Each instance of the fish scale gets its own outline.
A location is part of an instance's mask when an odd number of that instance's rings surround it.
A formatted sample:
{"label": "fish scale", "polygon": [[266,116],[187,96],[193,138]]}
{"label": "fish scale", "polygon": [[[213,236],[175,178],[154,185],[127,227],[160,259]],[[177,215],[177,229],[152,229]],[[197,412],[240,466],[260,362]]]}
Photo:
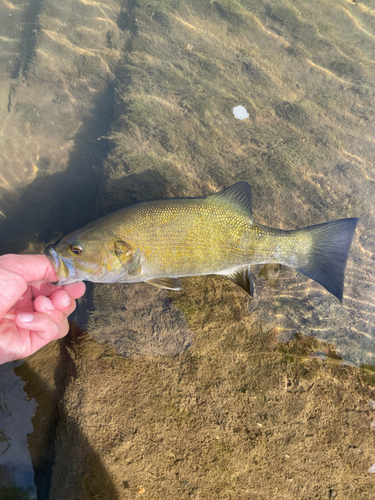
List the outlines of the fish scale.
{"label": "fish scale", "polygon": [[248,241],[251,229],[251,222],[242,215],[232,211],[225,207],[217,207],[201,201],[202,200],[178,200],[178,204],[172,204],[168,201],[162,202],[156,202],[152,205],[145,206],[137,205],[133,210],[126,214],[119,213],[113,222],[116,234],[134,248],[141,248],[145,267],[144,276],[155,274],[159,275],[168,271],[171,276],[187,276],[197,274],[208,274],[241,264],[245,265],[248,257]]}

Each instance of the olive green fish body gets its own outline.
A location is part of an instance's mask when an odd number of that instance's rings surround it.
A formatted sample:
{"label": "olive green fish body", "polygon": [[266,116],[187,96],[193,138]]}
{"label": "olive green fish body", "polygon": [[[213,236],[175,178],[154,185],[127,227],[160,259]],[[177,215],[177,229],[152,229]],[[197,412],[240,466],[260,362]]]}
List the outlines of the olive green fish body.
{"label": "olive green fish body", "polygon": [[[260,254],[256,250],[256,245],[261,248],[265,246],[264,242],[260,242],[249,218],[228,208],[214,205],[201,200],[175,200],[136,205],[133,209],[126,209],[117,214],[109,223],[114,234],[120,239],[127,242],[132,249],[140,249],[142,257],[142,270],[139,277],[134,276],[130,281],[140,281],[141,277],[149,279],[159,276],[171,276],[176,277],[219,273],[226,269],[245,265],[251,263],[251,257]],[[263,231],[265,237],[270,239],[270,235]],[[266,251],[271,254],[269,247]],[[252,240],[254,245],[252,250]]]}
{"label": "olive green fish body", "polygon": [[[171,199],[140,203],[114,212],[65,237],[55,245],[48,248],[47,253],[54,265],[61,284],[82,279],[103,282],[135,282],[144,281],[166,288],[181,288],[179,277],[198,275],[219,274],[227,276],[252,294],[250,265],[264,263],[281,263],[300,270],[314,279],[319,275],[318,281],[341,299],[345,264],[356,225],[358,219],[346,219],[299,230],[285,231],[267,227],[254,223],[251,206],[251,188],[246,182],[239,182],[229,188],[208,197]],[[332,246],[332,239],[338,239],[338,247],[333,250],[334,261],[339,253],[340,269],[335,269],[336,279],[335,287],[330,286],[329,280],[320,275],[328,271],[333,257],[331,249],[326,256],[324,248]],[[324,262],[319,262],[320,270],[315,270],[316,248]]]}

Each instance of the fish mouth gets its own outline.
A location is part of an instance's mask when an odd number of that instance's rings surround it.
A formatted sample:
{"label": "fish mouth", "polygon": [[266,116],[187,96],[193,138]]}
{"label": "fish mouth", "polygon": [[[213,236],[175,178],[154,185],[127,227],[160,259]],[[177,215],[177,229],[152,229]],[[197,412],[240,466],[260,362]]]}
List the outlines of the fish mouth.
{"label": "fish mouth", "polygon": [[52,245],[48,245],[45,250],[45,254],[49,259],[55,271],[59,281],[53,283],[56,285],[64,285],[80,281],[80,279],[77,275],[77,271],[75,267],[72,262],[68,259],[64,258],[56,252]]}
{"label": "fish mouth", "polygon": [[54,245],[49,244],[45,249],[45,253],[51,262],[56,273],[57,275],[59,267],[59,262],[57,254],[54,249],[53,246]]}

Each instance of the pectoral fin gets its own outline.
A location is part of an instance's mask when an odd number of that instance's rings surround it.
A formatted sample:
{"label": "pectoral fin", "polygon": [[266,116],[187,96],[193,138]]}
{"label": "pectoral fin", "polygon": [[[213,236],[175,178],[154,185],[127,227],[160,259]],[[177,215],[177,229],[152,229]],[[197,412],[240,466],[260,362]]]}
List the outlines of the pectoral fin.
{"label": "pectoral fin", "polygon": [[250,266],[245,267],[241,268],[234,272],[229,274],[223,275],[238,285],[242,288],[252,297],[254,296],[254,286],[252,276],[250,270]]}
{"label": "pectoral fin", "polygon": [[133,257],[129,266],[128,270],[128,274],[133,276],[141,273],[141,253],[139,248],[138,248],[133,255]]}
{"label": "pectoral fin", "polygon": [[114,248],[115,254],[120,261],[124,264],[128,263],[133,253],[132,250],[131,246],[125,242],[121,240],[117,240],[114,244]]}
{"label": "pectoral fin", "polygon": [[148,280],[146,280],[146,283],[150,284],[157,287],[162,288],[176,290],[181,290],[182,288],[182,283],[180,278],[172,278],[167,277],[163,278],[156,278]]}
{"label": "pectoral fin", "polygon": [[114,247],[115,253],[117,257],[123,265],[123,266],[128,265],[128,274],[133,276],[141,273],[141,253],[139,248],[134,252],[129,244],[121,240],[119,240],[114,243]]}

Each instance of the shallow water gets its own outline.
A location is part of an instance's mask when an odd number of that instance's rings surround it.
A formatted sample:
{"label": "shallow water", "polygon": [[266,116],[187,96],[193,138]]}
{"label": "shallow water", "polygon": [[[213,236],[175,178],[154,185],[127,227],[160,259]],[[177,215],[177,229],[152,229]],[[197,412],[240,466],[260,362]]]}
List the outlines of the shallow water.
{"label": "shallow water", "polygon": [[[74,320],[98,342],[108,344],[121,356],[174,355],[193,346],[199,316],[202,330],[211,331],[218,326],[234,337],[244,325],[250,330],[255,323],[286,341],[298,333],[331,343],[347,365],[375,364],[375,225],[374,118],[375,10],[371,2],[304,2],[214,1],[105,2],[49,0],[27,4],[12,2],[0,3],[0,100],[1,104],[0,193],[1,252],[41,251],[47,243],[111,210],[140,201],[176,196],[203,196],[244,179],[252,185],[255,219],[263,224],[288,230],[346,217],[361,217],[347,265],[343,305],[314,282],[290,269],[277,266],[254,266],[255,298],[249,300],[242,290],[221,278],[185,278],[183,293],[155,289],[144,284],[89,286]],[[238,121],[232,112],[234,107],[244,106],[250,117]],[[227,316],[217,312],[218,302]]]}
{"label": "shallow water", "polygon": [[[27,449],[27,434],[33,433],[33,427],[31,421],[34,415],[37,405],[34,399],[29,400],[26,394],[23,390],[24,382],[11,370],[21,362],[15,362],[0,366],[0,377],[1,383],[0,396],[1,404],[0,409],[1,421],[0,442],[1,446],[0,451],[0,487],[14,488],[16,494],[17,489],[26,492],[25,499],[36,499],[36,490],[34,484],[34,471],[30,456]],[[0,492],[5,495],[4,491]]]}

